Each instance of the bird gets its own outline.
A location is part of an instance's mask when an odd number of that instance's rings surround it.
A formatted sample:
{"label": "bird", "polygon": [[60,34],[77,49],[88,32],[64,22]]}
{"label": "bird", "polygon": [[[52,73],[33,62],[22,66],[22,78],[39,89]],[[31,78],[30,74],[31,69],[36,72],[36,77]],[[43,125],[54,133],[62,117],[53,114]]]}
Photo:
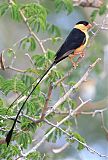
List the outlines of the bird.
{"label": "bird", "polygon": [[[80,22],[76,23],[74,27],[71,31],[67,37],[64,42],[56,53],[54,60],[50,66],[41,77],[37,83],[30,92],[26,98],[17,114],[13,124],[10,130],[7,135],[5,140],[7,144],[7,148],[11,140],[14,128],[16,124],[18,118],[21,111],[25,105],[27,101],[36,88],[49,72],[52,68],[64,59],[68,57],[72,63],[73,67],[76,68],[81,58],[84,57],[84,50],[87,45],[89,38],[88,30],[93,26],[88,22],[86,21],[78,21]],[[73,61],[74,57],[78,56],[79,55],[77,62],[75,62]]]}

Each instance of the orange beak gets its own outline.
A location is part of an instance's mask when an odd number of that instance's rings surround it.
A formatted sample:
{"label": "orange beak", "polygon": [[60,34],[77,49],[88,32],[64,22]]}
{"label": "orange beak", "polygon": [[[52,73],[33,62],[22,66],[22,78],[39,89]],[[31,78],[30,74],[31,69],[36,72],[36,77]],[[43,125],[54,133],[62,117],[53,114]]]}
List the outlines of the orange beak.
{"label": "orange beak", "polygon": [[87,26],[88,29],[92,28],[92,25],[89,23]]}

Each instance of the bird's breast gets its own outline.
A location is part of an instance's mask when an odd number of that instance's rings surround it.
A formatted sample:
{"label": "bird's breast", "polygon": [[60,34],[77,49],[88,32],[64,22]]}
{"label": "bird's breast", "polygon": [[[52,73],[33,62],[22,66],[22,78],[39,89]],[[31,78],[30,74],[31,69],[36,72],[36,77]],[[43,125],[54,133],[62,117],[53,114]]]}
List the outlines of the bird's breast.
{"label": "bird's breast", "polygon": [[89,37],[88,33],[85,33],[85,37],[86,37],[84,44],[80,44],[82,45],[76,49],[75,52],[76,53],[82,52],[85,48],[87,45]]}

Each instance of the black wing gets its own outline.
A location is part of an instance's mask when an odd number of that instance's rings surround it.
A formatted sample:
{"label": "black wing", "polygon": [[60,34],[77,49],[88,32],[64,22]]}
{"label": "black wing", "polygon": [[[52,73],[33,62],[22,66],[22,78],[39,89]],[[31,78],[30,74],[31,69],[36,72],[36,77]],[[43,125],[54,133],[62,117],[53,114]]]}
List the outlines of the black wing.
{"label": "black wing", "polygon": [[55,61],[56,64],[65,58],[69,56],[68,55],[72,53],[73,51],[79,47],[85,42],[86,38],[84,33],[78,29],[74,28],[70,33],[60,48],[57,52],[56,54]]}

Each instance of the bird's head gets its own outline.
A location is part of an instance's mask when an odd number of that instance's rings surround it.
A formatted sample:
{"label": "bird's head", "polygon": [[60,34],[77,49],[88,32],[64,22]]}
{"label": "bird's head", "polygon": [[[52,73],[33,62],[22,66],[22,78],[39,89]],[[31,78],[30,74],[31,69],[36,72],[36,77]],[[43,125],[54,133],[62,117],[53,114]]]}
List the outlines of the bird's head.
{"label": "bird's head", "polygon": [[79,30],[86,31],[92,27],[92,26],[89,22],[85,21],[80,21],[77,23],[76,24],[74,28],[81,29]]}

